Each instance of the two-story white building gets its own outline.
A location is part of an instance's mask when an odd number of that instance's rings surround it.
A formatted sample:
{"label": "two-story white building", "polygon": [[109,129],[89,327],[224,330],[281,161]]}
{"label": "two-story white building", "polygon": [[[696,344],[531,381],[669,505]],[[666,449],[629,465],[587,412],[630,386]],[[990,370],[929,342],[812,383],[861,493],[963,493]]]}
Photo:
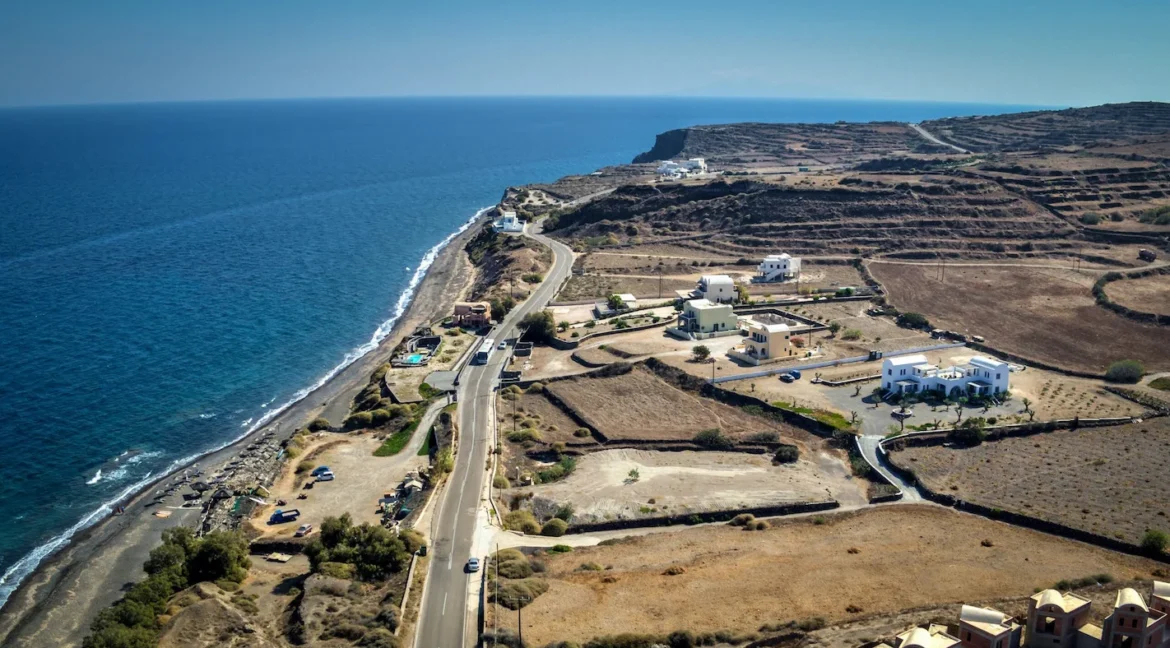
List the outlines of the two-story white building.
{"label": "two-story white building", "polygon": [[897,394],[905,393],[910,394],[932,391],[950,397],[973,395],[984,396],[997,394],[1008,391],[1010,369],[1007,363],[981,356],[972,357],[967,363],[941,368],[928,362],[922,353],[887,358],[883,361],[882,374],[882,386],[888,393]]}
{"label": "two-story white building", "polygon": [[717,303],[732,303],[738,298],[733,279],[726,275],[703,275],[698,282],[695,296]]}
{"label": "two-story white building", "polygon": [[791,280],[799,277],[801,266],[801,258],[793,257],[786,253],[769,255],[758,265],[756,282],[778,282]]}
{"label": "two-story white building", "polygon": [[507,210],[501,212],[501,216],[494,221],[492,225],[495,231],[503,233],[522,233],[527,222],[517,217],[516,212]]}

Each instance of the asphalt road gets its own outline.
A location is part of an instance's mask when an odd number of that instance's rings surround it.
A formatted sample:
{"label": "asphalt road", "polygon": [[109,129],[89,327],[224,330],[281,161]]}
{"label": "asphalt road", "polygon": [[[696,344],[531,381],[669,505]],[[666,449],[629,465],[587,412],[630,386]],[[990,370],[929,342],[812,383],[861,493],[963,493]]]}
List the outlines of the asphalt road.
{"label": "asphalt road", "polygon": [[910,126],[922,136],[922,137],[935,144],[948,147],[959,153],[971,153],[968,150],[953,144],[943,141],[928,131],[919,124],[911,123]]}
{"label": "asphalt road", "polygon": [[[436,529],[431,544],[432,555],[415,643],[416,648],[457,648],[475,644],[475,635],[468,637],[469,620],[478,610],[468,602],[472,579],[481,575],[465,573],[464,567],[473,550],[479,510],[488,473],[485,468],[493,440],[493,394],[510,351],[496,349],[486,365],[467,365],[461,372],[458,391],[460,436],[454,470],[438,504]],[[553,250],[554,262],[544,280],[532,295],[505,317],[488,336],[497,341],[515,339],[517,325],[529,313],[544,308],[570,273],[573,259],[571,250],[565,245],[536,233],[528,234]]]}

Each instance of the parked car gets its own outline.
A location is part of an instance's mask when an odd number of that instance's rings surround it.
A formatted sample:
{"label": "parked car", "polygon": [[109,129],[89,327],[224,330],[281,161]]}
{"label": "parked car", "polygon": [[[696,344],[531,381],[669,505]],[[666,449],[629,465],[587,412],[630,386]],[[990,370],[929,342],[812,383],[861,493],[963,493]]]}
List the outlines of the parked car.
{"label": "parked car", "polygon": [[785,383],[789,383],[794,382],[795,378],[789,373],[783,373],[779,375],[779,379]]}
{"label": "parked car", "polygon": [[788,372],[794,379],[799,380],[801,377],[801,372],[798,370],[793,369],[789,372]]}
{"label": "parked car", "polygon": [[315,478],[326,472],[330,472],[329,467],[325,466],[318,466],[309,474]]}
{"label": "parked car", "polygon": [[505,341],[501,341],[496,347],[500,350],[504,350],[507,348],[507,344]]}
{"label": "parked car", "polygon": [[315,476],[317,481],[331,481],[335,479],[335,476],[333,472],[329,470],[327,470]]}
{"label": "parked car", "polygon": [[311,533],[313,529],[313,525],[308,523],[300,525],[295,533],[295,537],[303,537],[307,536]]}
{"label": "parked car", "polygon": [[467,560],[466,566],[466,571],[470,573],[479,571],[480,565],[478,558],[472,557]]}

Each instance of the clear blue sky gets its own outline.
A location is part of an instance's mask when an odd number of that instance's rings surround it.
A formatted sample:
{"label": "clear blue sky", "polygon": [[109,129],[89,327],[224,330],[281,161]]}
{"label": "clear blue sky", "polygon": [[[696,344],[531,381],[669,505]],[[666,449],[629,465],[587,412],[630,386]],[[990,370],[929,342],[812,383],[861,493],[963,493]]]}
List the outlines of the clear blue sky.
{"label": "clear blue sky", "polygon": [[1151,0],[1117,2],[1070,0],[969,2],[878,0],[826,2],[652,0],[564,2],[555,1],[263,0],[0,0],[0,105],[264,98],[408,95],[688,95],[898,99],[1058,105],[1081,105],[1128,100],[1170,100],[1170,1]]}

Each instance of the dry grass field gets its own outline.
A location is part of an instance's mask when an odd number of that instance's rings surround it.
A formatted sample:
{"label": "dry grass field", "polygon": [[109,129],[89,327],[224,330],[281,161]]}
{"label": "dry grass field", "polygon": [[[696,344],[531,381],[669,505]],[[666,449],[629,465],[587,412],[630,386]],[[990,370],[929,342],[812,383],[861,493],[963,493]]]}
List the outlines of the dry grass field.
{"label": "dry grass field", "polygon": [[869,266],[875,277],[886,286],[891,302],[901,310],[923,313],[934,326],[984,336],[991,347],[1065,368],[1102,374],[1111,362],[1128,358],[1141,359],[1149,370],[1170,369],[1170,331],[1166,328],[1134,322],[1097,306],[1089,290],[1097,275],[1063,270],[1016,267],[977,266],[949,266],[946,270],[945,283],[935,280],[935,266],[905,265],[874,262]]}
{"label": "dry grass field", "polygon": [[[549,445],[558,442],[572,442],[579,443],[591,441],[589,437],[577,437],[573,434],[580,426],[559,407],[552,403],[541,393],[527,392],[519,395],[514,401],[502,399],[496,404],[501,436],[505,437],[515,429],[519,429],[524,421],[528,420],[539,433],[543,443]],[[515,420],[513,416],[513,404],[515,408]]]}
{"label": "dry grass field", "polygon": [[806,433],[779,425],[766,419],[749,415],[735,408],[672,387],[643,367],[637,366],[624,375],[601,378],[581,378],[550,383],[544,388],[558,398],[607,438],[611,440],[637,439],[663,441],[689,441],[700,431],[718,428],[728,437],[737,438],[764,431],[778,431],[784,437],[807,437]]}
{"label": "dry grass field", "polygon": [[689,278],[663,277],[661,283],[657,277],[611,275],[574,275],[556,297],[557,301],[573,301],[585,299],[600,299],[613,294],[629,293],[640,299],[667,297],[672,297],[677,290],[694,288],[695,280]]}
{"label": "dry grass field", "polygon": [[1155,274],[1142,278],[1121,280],[1107,284],[1105,288],[1107,294],[1115,302],[1137,311],[1162,314],[1170,314],[1170,275],[1163,275]]}
{"label": "dry grass field", "polygon": [[[570,553],[544,556],[550,589],[523,610],[524,636],[535,645],[564,640],[582,642],[594,636],[630,632],[665,634],[675,630],[754,632],[763,624],[821,616],[831,623],[869,614],[890,613],[918,606],[1031,594],[1037,587],[1049,587],[1058,580],[1108,572],[1118,579],[1148,577],[1159,564],[935,506],[896,505],[873,508],[862,512],[776,521],[773,528],[757,532],[724,525],[642,536],[607,546],[579,548]],[[516,614],[501,615],[500,624],[515,628]],[[580,570],[587,562],[602,566],[602,571]]]}
{"label": "dry grass field", "polygon": [[1163,486],[1170,477],[1170,455],[1165,451],[1170,439],[1170,423],[1165,419],[1152,419],[1144,422],[1109,428],[1090,428],[988,442],[974,448],[918,447],[890,454],[896,464],[911,470],[931,489],[984,505],[1034,516],[1130,542],[1139,542],[1146,529],[1170,530],[1170,506],[1163,495]]}

